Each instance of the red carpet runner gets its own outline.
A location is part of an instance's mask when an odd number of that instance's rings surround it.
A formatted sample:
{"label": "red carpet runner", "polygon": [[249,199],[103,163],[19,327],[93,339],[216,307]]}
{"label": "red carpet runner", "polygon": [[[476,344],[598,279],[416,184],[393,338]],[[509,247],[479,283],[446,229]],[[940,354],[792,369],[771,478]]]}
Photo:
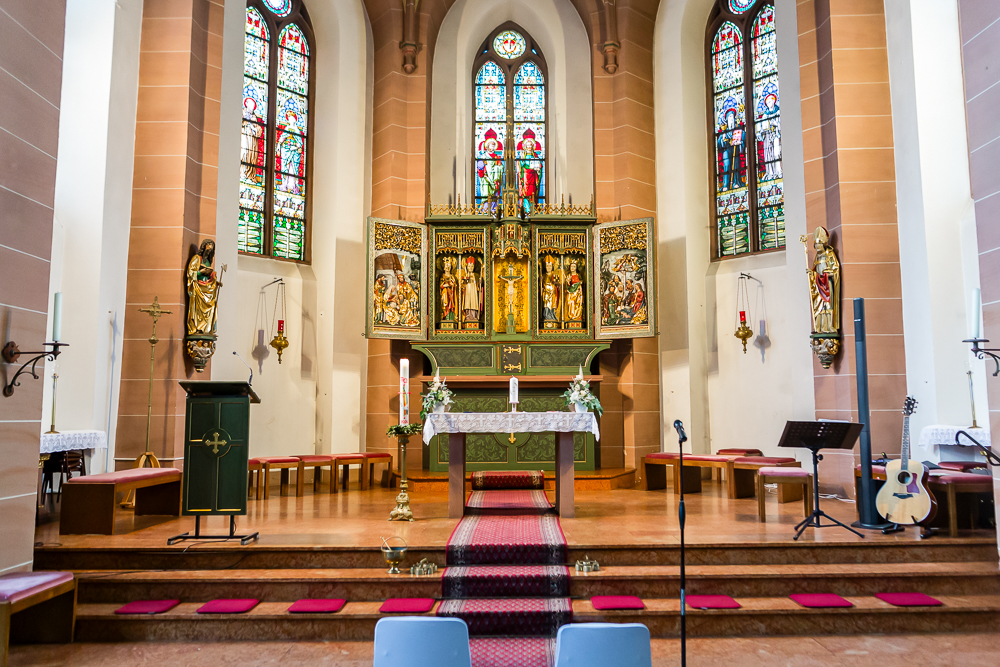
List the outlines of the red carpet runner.
{"label": "red carpet runner", "polygon": [[550,667],[554,656],[554,636],[560,626],[571,621],[572,615],[569,593],[569,571],[566,565],[566,542],[557,517],[549,514],[551,507],[542,490],[543,478],[540,472],[488,472],[473,474],[473,489],[467,510],[479,514],[465,516],[451,535],[447,549],[448,566],[443,576],[443,601],[437,615],[462,618],[469,626],[473,667]]}

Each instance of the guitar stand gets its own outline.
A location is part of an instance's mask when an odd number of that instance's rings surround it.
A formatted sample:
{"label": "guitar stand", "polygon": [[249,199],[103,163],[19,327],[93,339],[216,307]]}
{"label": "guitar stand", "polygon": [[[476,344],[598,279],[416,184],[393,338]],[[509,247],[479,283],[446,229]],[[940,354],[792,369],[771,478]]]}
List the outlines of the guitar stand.
{"label": "guitar stand", "polygon": [[255,532],[247,535],[235,535],[236,527],[235,515],[230,515],[230,526],[229,535],[200,535],[200,515],[195,515],[195,530],[193,535],[187,532],[170,538],[167,541],[168,546],[182,541],[189,540],[206,541],[217,540],[226,541],[235,539],[239,539],[241,546],[245,546],[251,541],[255,541],[259,539],[259,532]]}
{"label": "guitar stand", "polygon": [[[915,522],[912,526],[920,529],[920,533],[919,536],[921,540],[930,538],[937,534],[942,529],[935,527],[930,527],[920,526]],[[880,531],[885,535],[903,531],[909,526],[896,523],[894,523]]]}
{"label": "guitar stand", "polygon": [[[819,506],[820,496],[818,478],[818,463],[823,457],[819,454],[818,449],[811,449],[813,458],[814,506],[813,512],[801,522],[795,526],[797,532],[793,539],[797,541],[807,527],[819,528],[839,526],[844,528],[864,539],[864,535],[851,527],[833,518],[821,510]],[[833,523],[823,525],[820,520],[822,516]]]}

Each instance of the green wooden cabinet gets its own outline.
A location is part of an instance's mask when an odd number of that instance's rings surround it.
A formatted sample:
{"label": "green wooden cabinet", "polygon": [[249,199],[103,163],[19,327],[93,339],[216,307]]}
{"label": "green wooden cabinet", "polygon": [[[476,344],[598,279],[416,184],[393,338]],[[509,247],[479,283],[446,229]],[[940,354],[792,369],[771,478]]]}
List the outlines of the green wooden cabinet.
{"label": "green wooden cabinet", "polygon": [[184,446],[184,467],[182,509],[183,515],[245,515],[247,511],[248,459],[250,404],[261,402],[247,382],[195,382],[180,382],[187,393]]}

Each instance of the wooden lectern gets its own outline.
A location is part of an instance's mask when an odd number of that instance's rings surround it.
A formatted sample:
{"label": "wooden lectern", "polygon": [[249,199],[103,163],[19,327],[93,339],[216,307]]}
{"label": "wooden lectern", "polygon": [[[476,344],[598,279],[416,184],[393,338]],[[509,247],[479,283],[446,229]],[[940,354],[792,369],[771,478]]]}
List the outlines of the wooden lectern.
{"label": "wooden lectern", "polygon": [[[245,544],[258,535],[235,536],[235,515],[247,515],[248,456],[250,404],[261,403],[249,383],[240,381],[186,381],[178,383],[187,391],[184,448],[184,477],[182,491],[182,515],[196,516],[195,535],[184,534],[168,540],[168,544],[185,539],[229,539],[238,538]],[[200,534],[200,516],[230,515],[230,536],[206,536]]]}

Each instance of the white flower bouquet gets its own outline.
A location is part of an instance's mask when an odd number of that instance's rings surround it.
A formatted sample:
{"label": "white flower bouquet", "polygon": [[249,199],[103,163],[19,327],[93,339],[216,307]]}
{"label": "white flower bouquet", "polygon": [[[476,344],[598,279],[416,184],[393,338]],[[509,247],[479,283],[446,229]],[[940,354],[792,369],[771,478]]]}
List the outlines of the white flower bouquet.
{"label": "white flower bouquet", "polygon": [[590,410],[596,411],[598,415],[603,415],[603,409],[598,398],[591,393],[589,382],[583,379],[582,367],[577,376],[571,381],[569,389],[561,395],[566,399],[567,406],[574,405],[579,412],[584,412]]}
{"label": "white flower bouquet", "polygon": [[439,375],[435,375],[428,387],[427,393],[423,397],[422,404],[421,419],[426,419],[426,415],[433,412],[444,412],[453,402],[453,393],[447,386],[445,380],[442,380]]}

